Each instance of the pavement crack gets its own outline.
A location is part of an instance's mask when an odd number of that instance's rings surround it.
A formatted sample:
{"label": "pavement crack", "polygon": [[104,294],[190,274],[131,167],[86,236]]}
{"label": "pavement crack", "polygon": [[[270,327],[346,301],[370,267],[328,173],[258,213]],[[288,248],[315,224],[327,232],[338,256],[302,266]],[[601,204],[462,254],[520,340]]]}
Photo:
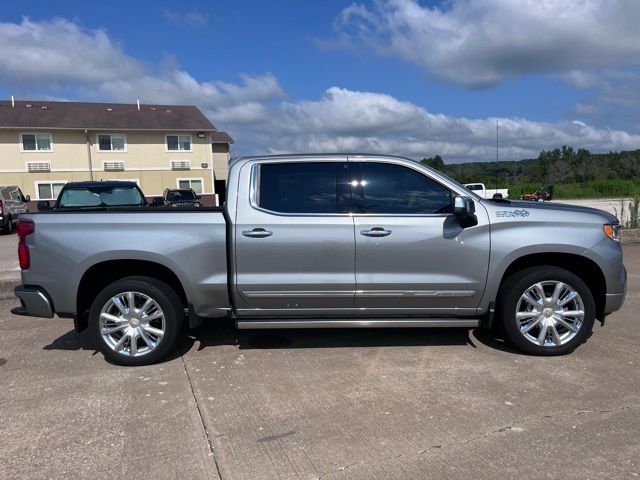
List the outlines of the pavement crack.
{"label": "pavement crack", "polygon": [[202,414],[200,404],[194,390],[193,383],[184,358],[184,353],[180,350],[180,359],[188,382],[192,397],[195,403],[197,412],[207,443],[209,454],[213,460],[216,472],[219,478],[222,480],[222,475],[214,451],[212,442]]}
{"label": "pavement crack", "polygon": [[440,443],[431,445],[417,452],[410,454],[398,454],[362,462],[355,462],[339,468],[330,472],[326,472],[317,477],[317,480],[355,467],[365,466],[374,463],[378,463],[405,457],[409,458],[427,453],[432,450],[465,445],[491,436],[495,434],[509,431],[520,432],[524,430],[522,427],[517,426],[533,420],[542,418],[546,419],[569,415],[602,414],[618,412],[639,407],[632,405],[627,405],[619,407],[607,409],[593,410],[582,410],[566,412],[562,412],[552,415],[544,415],[528,417],[521,419],[513,424],[494,429],[481,435],[477,435],[462,441],[455,441],[447,443]]}

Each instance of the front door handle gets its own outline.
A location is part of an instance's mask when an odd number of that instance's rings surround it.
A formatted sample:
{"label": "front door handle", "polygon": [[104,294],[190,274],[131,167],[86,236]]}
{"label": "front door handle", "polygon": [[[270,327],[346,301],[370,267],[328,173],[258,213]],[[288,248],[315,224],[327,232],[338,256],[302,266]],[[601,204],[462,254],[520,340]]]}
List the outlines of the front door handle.
{"label": "front door handle", "polygon": [[256,238],[263,238],[271,236],[273,232],[265,230],[264,228],[255,228],[252,230],[246,230],[242,232],[242,235],[247,237]]}
{"label": "front door handle", "polygon": [[389,235],[393,232],[391,230],[387,230],[383,228],[379,227],[375,227],[368,230],[361,230],[360,233],[361,235],[371,237],[384,237]]}

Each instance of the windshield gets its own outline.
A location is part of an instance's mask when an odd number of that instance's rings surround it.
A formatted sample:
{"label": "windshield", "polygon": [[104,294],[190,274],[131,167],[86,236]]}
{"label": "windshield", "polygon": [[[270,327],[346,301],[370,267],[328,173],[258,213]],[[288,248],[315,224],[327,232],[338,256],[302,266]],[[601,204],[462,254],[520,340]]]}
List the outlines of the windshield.
{"label": "windshield", "polygon": [[140,191],[135,186],[92,186],[90,187],[74,187],[63,190],[61,195],[57,202],[57,207],[93,207],[116,206],[140,206],[145,204],[145,200]]}
{"label": "windshield", "polygon": [[167,193],[167,201],[170,202],[195,201],[198,200],[194,190],[172,190]]}

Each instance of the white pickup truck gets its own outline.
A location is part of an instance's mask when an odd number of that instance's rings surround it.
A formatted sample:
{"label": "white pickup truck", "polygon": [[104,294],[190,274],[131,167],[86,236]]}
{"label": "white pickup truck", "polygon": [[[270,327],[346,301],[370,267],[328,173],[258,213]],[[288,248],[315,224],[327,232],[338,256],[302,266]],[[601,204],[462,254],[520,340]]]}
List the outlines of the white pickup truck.
{"label": "white pickup truck", "polygon": [[487,189],[484,183],[470,183],[468,184],[464,184],[464,187],[478,195],[484,199],[505,198],[504,199],[508,198],[508,189]]}

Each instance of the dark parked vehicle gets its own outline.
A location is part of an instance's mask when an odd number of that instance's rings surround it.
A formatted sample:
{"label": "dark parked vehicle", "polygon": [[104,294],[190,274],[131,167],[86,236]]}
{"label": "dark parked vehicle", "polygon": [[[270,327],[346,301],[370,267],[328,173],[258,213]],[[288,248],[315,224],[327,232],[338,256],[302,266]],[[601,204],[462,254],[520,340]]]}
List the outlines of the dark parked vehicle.
{"label": "dark parked vehicle", "polygon": [[202,205],[198,196],[194,190],[190,189],[165,189],[163,197],[164,205],[172,207],[201,207]]}
{"label": "dark parked vehicle", "polygon": [[0,185],[0,229],[4,233],[12,233],[18,221],[18,215],[21,213],[25,213],[28,211],[27,204],[30,200],[30,196],[24,196],[19,187],[15,185]]}
{"label": "dark parked vehicle", "polygon": [[145,197],[137,183],[128,181],[87,181],[85,182],[71,182],[64,185],[53,207],[46,201],[38,202],[38,210],[55,209],[99,209],[109,207],[138,207],[147,205]]}

